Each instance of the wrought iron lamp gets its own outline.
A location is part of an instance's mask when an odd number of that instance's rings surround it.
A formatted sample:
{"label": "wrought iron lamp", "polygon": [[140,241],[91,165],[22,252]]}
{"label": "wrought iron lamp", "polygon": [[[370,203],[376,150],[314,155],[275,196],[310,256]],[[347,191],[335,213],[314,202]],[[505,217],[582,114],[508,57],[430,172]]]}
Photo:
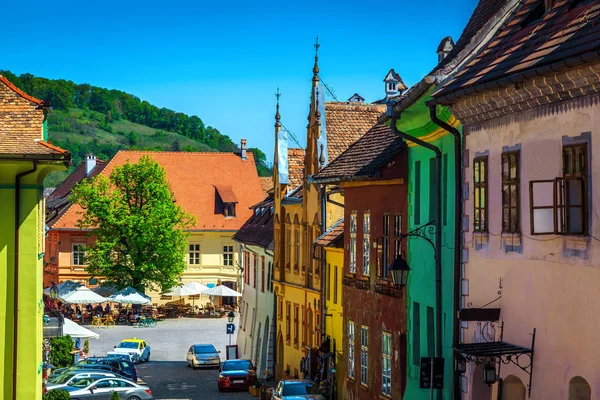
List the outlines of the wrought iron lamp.
{"label": "wrought iron lamp", "polygon": [[50,293],[50,297],[54,300],[58,299],[59,291],[55,283],[53,282],[51,286],[49,291]]}
{"label": "wrought iron lamp", "polygon": [[230,311],[227,316],[228,320],[229,323],[233,323],[235,316],[233,311]]}
{"label": "wrought iron lamp", "polygon": [[410,271],[410,268],[406,261],[400,253],[393,262],[390,270],[393,284],[397,287],[403,287],[407,285],[408,276]]}
{"label": "wrought iron lamp", "polygon": [[494,364],[490,363],[489,363],[484,366],[483,373],[484,384],[485,383],[491,385],[495,383],[497,379],[496,374],[496,368]]}
{"label": "wrought iron lamp", "polygon": [[456,360],[455,363],[456,363],[455,368],[456,373],[461,374],[465,373],[466,371],[466,360],[462,355],[458,355],[455,359]]}

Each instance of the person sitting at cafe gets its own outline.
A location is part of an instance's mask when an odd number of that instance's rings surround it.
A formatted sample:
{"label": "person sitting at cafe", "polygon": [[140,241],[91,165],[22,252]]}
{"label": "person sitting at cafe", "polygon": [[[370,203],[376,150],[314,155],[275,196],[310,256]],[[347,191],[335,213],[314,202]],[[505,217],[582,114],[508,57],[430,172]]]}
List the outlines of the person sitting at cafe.
{"label": "person sitting at cafe", "polygon": [[104,311],[106,314],[110,314],[111,310],[110,304],[107,303],[105,308]]}
{"label": "person sitting at cafe", "polygon": [[133,324],[137,322],[135,317],[134,316],[133,312],[130,310],[127,314],[127,321],[131,324]]}
{"label": "person sitting at cafe", "polygon": [[95,313],[99,316],[102,316],[103,310],[102,306],[99,304],[98,304],[95,309]]}
{"label": "person sitting at cafe", "polygon": [[87,312],[90,312],[90,314],[93,310],[93,308],[91,304],[87,304],[86,307]]}
{"label": "person sitting at cafe", "polygon": [[82,312],[79,306],[77,306],[75,310],[75,314],[77,318],[81,318],[82,316]]}

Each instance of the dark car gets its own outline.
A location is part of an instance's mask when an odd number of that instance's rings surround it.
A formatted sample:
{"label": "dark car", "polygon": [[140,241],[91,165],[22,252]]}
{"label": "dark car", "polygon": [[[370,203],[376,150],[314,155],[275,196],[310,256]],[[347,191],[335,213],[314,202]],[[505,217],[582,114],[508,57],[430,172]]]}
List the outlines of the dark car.
{"label": "dark car", "polygon": [[248,390],[248,387],[254,383],[256,377],[253,364],[250,360],[240,359],[236,359],[234,360],[226,360],[219,369],[218,386],[219,391],[222,391],[234,389],[241,389]]}
{"label": "dark car", "polygon": [[96,360],[92,361],[84,360],[77,364],[77,366],[91,367],[96,366],[108,366],[118,370],[121,375],[128,379],[132,380],[133,382],[137,382],[138,378],[137,370],[134,364],[130,361],[116,358],[109,357],[107,358],[100,358]]}

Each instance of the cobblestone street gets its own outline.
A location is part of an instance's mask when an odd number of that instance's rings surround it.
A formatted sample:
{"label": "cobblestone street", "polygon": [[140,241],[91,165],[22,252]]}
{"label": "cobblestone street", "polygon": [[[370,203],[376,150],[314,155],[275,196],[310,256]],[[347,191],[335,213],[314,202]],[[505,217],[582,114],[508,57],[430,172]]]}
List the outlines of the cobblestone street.
{"label": "cobblestone street", "polygon": [[[118,326],[113,329],[100,329],[94,330],[100,334],[100,340],[90,340],[90,355],[100,355],[112,350],[122,339],[134,337],[143,339],[151,346],[151,361],[147,363],[141,363],[136,366],[140,376],[150,387],[156,400],[181,399],[193,400],[230,399],[246,399],[251,397],[247,392],[227,393],[220,393],[217,389],[217,383],[218,371],[213,369],[199,370],[194,370],[186,366],[185,357],[190,345],[196,343],[212,343],[221,353],[221,359],[225,360],[225,346],[229,344],[229,337],[225,334],[227,322],[226,318],[216,319],[194,319],[183,318],[167,320],[159,322],[156,328],[138,328],[126,326]],[[236,335],[232,335],[232,343],[235,343]]]}

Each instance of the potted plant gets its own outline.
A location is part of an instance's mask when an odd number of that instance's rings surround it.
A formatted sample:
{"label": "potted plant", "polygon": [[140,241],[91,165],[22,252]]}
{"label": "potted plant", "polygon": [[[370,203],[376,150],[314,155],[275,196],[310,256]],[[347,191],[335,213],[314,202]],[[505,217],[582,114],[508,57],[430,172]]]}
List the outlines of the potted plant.
{"label": "potted plant", "polygon": [[257,379],[256,379],[253,384],[253,385],[249,387],[249,393],[254,397],[258,397],[259,395],[260,390],[262,386],[261,382]]}

